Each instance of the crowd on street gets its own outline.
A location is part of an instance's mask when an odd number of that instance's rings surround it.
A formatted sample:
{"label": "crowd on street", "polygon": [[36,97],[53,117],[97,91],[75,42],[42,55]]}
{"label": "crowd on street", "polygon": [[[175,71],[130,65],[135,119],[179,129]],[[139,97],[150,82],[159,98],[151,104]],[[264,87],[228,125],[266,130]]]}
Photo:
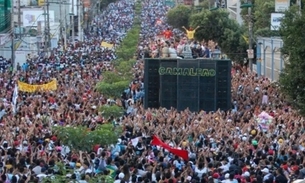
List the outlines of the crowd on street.
{"label": "crowd on street", "polygon": [[[0,135],[1,156],[0,163],[0,183],[20,183],[41,182],[47,177],[52,178],[58,174],[57,162],[63,163],[67,169],[72,169],[74,173],[65,174],[67,183],[89,183],[93,176],[106,175],[105,183],[255,183],[286,183],[305,178],[305,150],[304,119],[285,101],[285,97],[279,93],[276,83],[272,83],[269,79],[251,72],[245,67],[234,65],[232,69],[232,111],[194,112],[187,110],[179,112],[174,109],[144,109],[142,104],[133,100],[132,94],[143,89],[144,63],[141,57],[183,57],[184,44],[189,42],[192,48],[213,50],[218,45],[207,41],[194,41],[180,31],[171,29],[166,23],[166,13],[168,9],[162,0],[142,0],[141,30],[138,48],[139,57],[133,69],[135,77],[126,91],[123,99],[126,103],[127,113],[117,123],[122,126],[123,131],[116,144],[109,146],[102,145],[97,149],[92,149],[92,152],[76,152],[64,146],[51,130],[53,125],[80,125],[93,126],[106,121],[98,110],[99,106],[107,104],[107,99],[95,89],[96,83],[102,80],[102,72],[115,70],[111,62],[115,57],[115,47],[111,49],[101,46],[102,40],[118,46],[132,26],[135,2],[130,0],[120,0],[115,3],[111,3],[103,13],[95,18],[86,34],[86,41],[77,43],[75,48],[72,43],[66,51],[55,51],[47,58],[28,59],[26,63],[17,65],[17,71],[12,73],[8,66],[2,69],[3,58],[0,59]],[[57,91],[28,93],[20,91],[17,101],[17,111],[15,115],[11,104],[15,85],[18,80],[30,84],[43,84],[48,82],[56,77],[58,86]],[[151,144],[153,134],[170,147],[188,151],[188,158],[183,158],[165,148]],[[209,53],[200,51],[200,57],[208,57]]]}

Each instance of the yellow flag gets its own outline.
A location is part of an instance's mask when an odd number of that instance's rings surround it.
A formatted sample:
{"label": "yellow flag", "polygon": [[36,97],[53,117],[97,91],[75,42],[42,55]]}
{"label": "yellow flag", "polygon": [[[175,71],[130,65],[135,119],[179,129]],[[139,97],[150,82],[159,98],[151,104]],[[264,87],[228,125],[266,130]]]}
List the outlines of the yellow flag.
{"label": "yellow flag", "polygon": [[105,42],[101,42],[101,47],[103,47],[111,49],[113,48],[113,44],[112,44]]}
{"label": "yellow flag", "polygon": [[249,43],[249,38],[245,37],[247,36],[242,35],[243,38],[248,45]]}

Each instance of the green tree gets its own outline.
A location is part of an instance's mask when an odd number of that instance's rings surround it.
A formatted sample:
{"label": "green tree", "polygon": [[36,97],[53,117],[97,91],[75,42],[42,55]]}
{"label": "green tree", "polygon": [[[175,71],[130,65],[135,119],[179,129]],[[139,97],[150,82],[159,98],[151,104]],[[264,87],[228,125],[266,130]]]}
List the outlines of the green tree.
{"label": "green tree", "polygon": [[174,8],[170,10],[169,11],[167,14],[167,22],[172,26],[175,28],[177,28],[181,29],[182,26],[188,27],[189,25],[189,18],[191,14],[191,10],[190,8],[183,5],[179,5]]}
{"label": "green tree", "polygon": [[273,30],[270,29],[270,25],[269,27],[261,28],[262,29],[257,29],[254,34],[255,36],[268,37],[273,37],[280,36],[280,35],[279,31]]}
{"label": "green tree", "polygon": [[137,51],[137,47],[140,31],[140,25],[137,25],[140,23],[136,20],[134,20],[135,25],[130,29],[125,38],[122,42],[120,46],[116,51],[117,55],[119,59],[128,60],[133,58],[136,51]]}
{"label": "green tree", "polygon": [[107,119],[109,119],[111,117],[117,118],[123,116],[124,110],[122,107],[115,105],[103,105],[102,107],[101,105],[100,111],[102,112],[102,116]]}
{"label": "green tree", "polygon": [[241,15],[244,21],[244,26],[248,26],[249,21],[251,20],[253,24],[253,32],[255,36],[267,36],[265,37],[274,36],[279,36],[279,31],[271,30],[270,31],[271,21],[271,15],[275,10],[275,1],[273,0],[253,0],[252,2],[253,6],[252,11],[251,18],[249,18],[248,13],[248,8],[243,8],[241,11]]}
{"label": "green tree", "polygon": [[120,135],[121,129],[117,127],[115,127],[111,124],[105,124],[101,125],[98,125],[93,131],[83,126],[58,126],[53,128],[54,132],[64,145],[68,145],[71,149],[79,151],[84,151],[88,152],[92,150],[93,146],[97,144],[109,145],[115,143]]}
{"label": "green tree", "polygon": [[[291,6],[296,5],[297,5],[298,1],[299,0],[290,0],[290,4]],[[301,8],[304,9],[305,0],[301,0]]]}
{"label": "green tree", "polygon": [[190,17],[190,23],[192,27],[195,27],[200,26],[200,29],[197,30],[195,36],[198,40],[203,40],[201,39],[208,40],[214,40],[214,41],[219,43],[224,33],[224,30],[229,27],[229,26],[232,21],[228,18],[229,14],[228,12],[220,9],[215,11],[203,10],[202,12],[194,14]]}
{"label": "green tree", "polygon": [[231,60],[236,62],[241,63],[243,62],[243,59],[247,57],[246,49],[248,48],[248,45],[242,37],[243,33],[242,29],[236,24],[236,25],[235,29],[230,29],[228,28],[224,30],[224,34],[219,44],[221,48],[222,52],[226,53],[226,54]]}
{"label": "green tree", "polygon": [[305,64],[304,60],[305,56],[305,44],[304,46],[305,38],[304,34],[305,16],[305,9],[299,12],[297,6],[292,6],[289,11],[285,11],[285,16],[282,20],[280,29],[280,33],[282,37],[283,43],[282,54],[289,61],[285,62],[285,67],[283,71],[280,76],[279,83],[280,83],[282,92],[286,95],[293,105],[299,109],[301,114],[305,116],[305,76],[304,78]]}
{"label": "green tree", "polygon": [[201,2],[200,1],[200,6],[204,7],[202,8],[205,9],[210,9],[211,7],[211,3],[209,1],[211,0],[205,0]]}
{"label": "green tree", "polygon": [[268,28],[270,29],[271,23],[271,12],[272,14],[275,10],[275,1],[273,0],[256,0],[255,3],[253,10],[254,9],[253,17],[254,15],[254,32],[255,32],[261,29]]}
{"label": "green tree", "polygon": [[131,81],[122,81],[116,82],[109,84],[111,83],[107,83],[103,81],[101,82],[99,82],[96,87],[98,91],[102,93],[102,94],[108,98],[119,98],[124,90],[127,88],[130,82]]}
{"label": "green tree", "polygon": [[190,17],[191,26],[194,27],[200,26],[201,28],[197,30],[195,36],[197,40],[212,40],[218,43],[224,53],[227,54],[230,59],[237,62],[241,62],[246,56],[246,50],[247,46],[245,40],[241,38],[244,33],[244,29],[240,26],[239,26],[237,22],[229,18],[229,12],[219,9],[215,11],[204,10],[200,13],[194,14]]}
{"label": "green tree", "polygon": [[133,67],[136,62],[137,61],[132,59],[128,61],[125,61],[119,62],[117,66],[115,67],[118,72],[123,73],[128,73],[132,72],[131,68]]}
{"label": "green tree", "polygon": [[103,79],[104,82],[110,84],[114,84],[112,83],[118,82],[122,80],[120,76],[119,77],[118,73],[110,71],[106,71],[102,73]]}
{"label": "green tree", "polygon": [[134,65],[136,62],[137,61],[132,59],[128,61],[124,61],[118,62],[115,68],[115,69],[118,73],[118,75],[122,78],[124,79],[122,80],[127,80],[131,81],[133,79],[133,75],[134,73],[132,69]]}

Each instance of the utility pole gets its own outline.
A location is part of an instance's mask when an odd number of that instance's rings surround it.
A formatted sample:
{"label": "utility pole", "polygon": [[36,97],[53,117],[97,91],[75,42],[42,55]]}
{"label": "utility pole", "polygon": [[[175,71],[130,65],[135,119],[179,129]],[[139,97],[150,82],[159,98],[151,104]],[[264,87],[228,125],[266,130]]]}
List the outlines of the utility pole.
{"label": "utility pole", "polygon": [[49,0],[46,0],[47,8],[47,52],[49,57],[49,53],[51,46],[51,39],[50,35],[51,37],[50,32],[50,19],[49,4]]}
{"label": "utility pole", "polygon": [[252,15],[252,7],[248,7],[248,16],[249,20],[248,25],[249,23],[248,27],[249,25],[249,50],[247,51],[252,52],[252,54],[250,54],[249,61],[249,67],[251,72],[253,69],[253,57],[252,59],[253,52],[252,46],[253,30]]}
{"label": "utility pole", "polygon": [[67,15],[66,11],[66,7],[64,7],[64,16],[65,14],[64,19],[64,36],[63,34],[64,38],[64,50],[66,50],[67,42],[67,29],[66,31],[67,27],[66,15]]}
{"label": "utility pole", "polygon": [[19,34],[20,40],[22,38],[21,29],[21,5],[20,0],[18,0],[18,6],[17,4],[18,8],[18,24]]}
{"label": "utility pole", "polygon": [[78,31],[79,41],[82,42],[83,40],[83,31],[81,23],[82,19],[83,21],[82,16],[82,5],[81,0],[78,0]]}
{"label": "utility pole", "polygon": [[11,38],[11,59],[13,70],[15,69],[15,47],[14,38],[15,40],[14,36],[15,38],[14,31],[14,0],[11,0],[11,18],[10,16],[11,20],[11,31],[12,29]]}
{"label": "utility pole", "polygon": [[75,17],[74,12],[74,0],[72,0],[72,15],[71,19],[72,23],[71,22],[72,28],[72,42],[74,48],[75,46],[75,31],[74,27],[75,29],[74,20],[74,15]]}
{"label": "utility pole", "polygon": [[247,51],[248,55],[248,61],[250,71],[254,70],[253,69],[253,65],[254,54],[252,45],[253,39],[253,30],[252,13],[252,9],[253,5],[251,1],[252,0],[246,0],[246,2],[242,4],[241,4],[240,8],[247,8],[248,10],[248,33],[249,39],[248,41],[249,47]]}
{"label": "utility pole", "polygon": [[61,4],[59,4],[60,14],[60,20],[59,18],[60,24],[60,42],[62,47],[64,47],[63,36],[63,32],[62,17],[62,2],[58,2]]}
{"label": "utility pole", "polygon": [[47,52],[47,39],[48,41],[47,33],[48,35],[47,26],[47,13],[46,8],[47,10],[46,5],[45,3],[44,8],[44,56],[46,56]]}

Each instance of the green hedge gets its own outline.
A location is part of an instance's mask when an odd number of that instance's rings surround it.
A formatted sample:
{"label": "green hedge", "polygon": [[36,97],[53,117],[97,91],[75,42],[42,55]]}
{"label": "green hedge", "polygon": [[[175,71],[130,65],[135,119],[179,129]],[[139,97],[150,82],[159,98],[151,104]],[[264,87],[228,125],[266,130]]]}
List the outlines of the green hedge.
{"label": "green hedge", "polygon": [[105,72],[101,75],[103,75],[103,81],[99,82],[96,87],[98,91],[99,91],[109,98],[119,98],[124,89],[126,89],[133,78],[133,72],[132,68],[136,61],[134,58],[136,52],[139,39],[140,29],[140,22],[139,18],[141,10],[141,4],[137,3],[135,6],[135,16],[132,28],[128,32],[126,36],[122,42],[119,48],[117,48],[116,52],[118,59],[114,61],[115,68],[115,72]]}

